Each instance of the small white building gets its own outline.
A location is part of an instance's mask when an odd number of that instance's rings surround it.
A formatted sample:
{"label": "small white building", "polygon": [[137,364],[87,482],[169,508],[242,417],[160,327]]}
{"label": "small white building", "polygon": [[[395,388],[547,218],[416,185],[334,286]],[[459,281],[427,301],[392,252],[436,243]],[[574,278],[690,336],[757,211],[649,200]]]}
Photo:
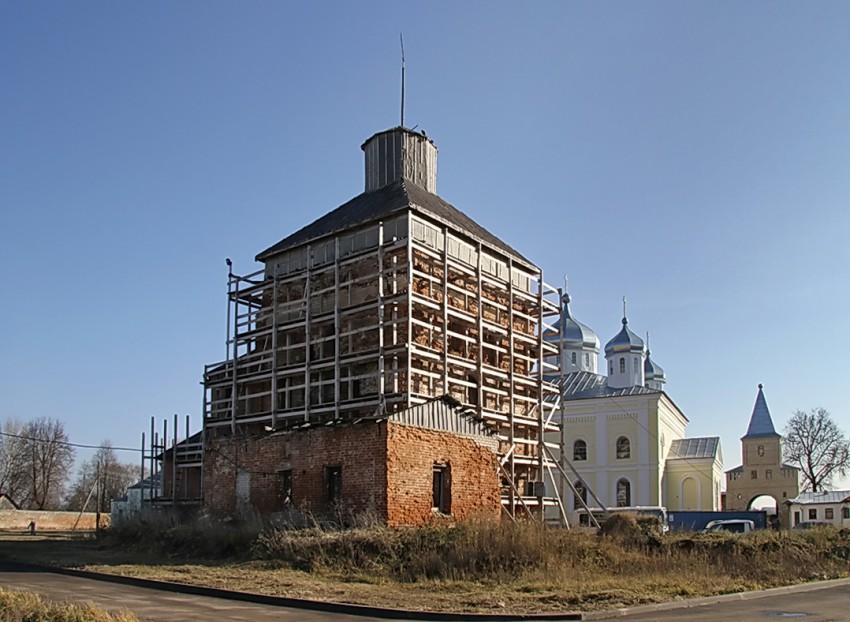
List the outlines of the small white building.
{"label": "small white building", "polygon": [[157,473],[152,477],[146,478],[129,487],[125,496],[112,500],[110,509],[111,515],[111,522],[114,524],[140,511],[142,507],[143,501],[147,501],[154,497],[162,496],[161,481],[161,473]]}
{"label": "small white building", "polygon": [[786,502],[789,506],[792,527],[802,523],[818,523],[829,524],[839,527],[850,526],[850,490],[805,492]]}

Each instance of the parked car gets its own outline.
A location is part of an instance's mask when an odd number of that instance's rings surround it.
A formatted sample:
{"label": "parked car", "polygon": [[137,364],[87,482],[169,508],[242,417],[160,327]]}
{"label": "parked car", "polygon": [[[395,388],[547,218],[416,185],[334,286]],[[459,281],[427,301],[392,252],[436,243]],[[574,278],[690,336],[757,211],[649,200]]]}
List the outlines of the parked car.
{"label": "parked car", "polygon": [[829,527],[833,524],[826,522],[809,521],[805,521],[797,524],[792,527],[793,530],[806,530],[820,528]]}
{"label": "parked car", "polygon": [[724,520],[718,520],[710,521],[702,531],[702,533],[710,533],[723,531],[733,533],[749,533],[755,529],[754,521],[746,519],[728,519]]}

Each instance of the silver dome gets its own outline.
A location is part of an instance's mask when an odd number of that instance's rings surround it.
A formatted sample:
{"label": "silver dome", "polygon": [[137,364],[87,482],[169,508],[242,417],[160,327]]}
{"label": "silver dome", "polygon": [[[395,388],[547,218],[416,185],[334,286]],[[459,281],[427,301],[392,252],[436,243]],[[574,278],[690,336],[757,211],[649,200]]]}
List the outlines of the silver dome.
{"label": "silver dome", "polygon": [[620,332],[607,343],[605,347],[606,356],[613,353],[622,352],[643,352],[644,348],[644,343],[642,339],[628,328],[628,321],[625,316],[622,320],[623,327]]}
{"label": "silver dome", "polygon": [[568,293],[562,296],[561,317],[558,326],[558,332],[550,333],[544,337],[545,341],[555,344],[561,343],[561,335],[563,335],[563,345],[567,348],[577,348],[592,349],[598,352],[600,345],[600,340],[594,331],[584,324],[578,321],[572,317],[569,305],[571,299]]}

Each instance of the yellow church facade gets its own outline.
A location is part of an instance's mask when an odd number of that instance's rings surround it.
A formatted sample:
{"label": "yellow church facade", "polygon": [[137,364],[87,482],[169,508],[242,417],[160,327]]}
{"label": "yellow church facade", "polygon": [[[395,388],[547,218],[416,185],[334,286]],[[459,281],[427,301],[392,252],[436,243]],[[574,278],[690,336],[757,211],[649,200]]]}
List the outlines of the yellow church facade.
{"label": "yellow church facade", "polygon": [[720,510],[721,490],[724,479],[719,437],[686,438],[687,418],[663,389],[666,379],[662,369],[652,361],[643,341],[630,330],[624,313],[622,330],[605,347],[607,374],[597,374],[595,354],[599,351],[599,340],[589,328],[571,317],[568,294],[562,301],[562,315],[558,333],[549,336],[549,342],[559,342],[561,355],[562,374],[558,381],[561,387],[560,431],[549,433],[547,441],[558,446],[570,481],[563,477],[549,483],[557,488],[571,524],[578,524],[583,505],[594,507],[665,507],[669,510]]}

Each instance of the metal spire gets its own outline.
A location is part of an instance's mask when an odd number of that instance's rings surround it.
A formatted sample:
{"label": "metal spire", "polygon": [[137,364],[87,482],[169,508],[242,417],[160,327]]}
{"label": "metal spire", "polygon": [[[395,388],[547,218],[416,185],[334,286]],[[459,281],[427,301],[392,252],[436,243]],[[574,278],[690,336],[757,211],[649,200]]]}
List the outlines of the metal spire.
{"label": "metal spire", "polygon": [[400,32],[401,56],[402,63],[401,68],[401,127],[404,128],[405,93],[405,59],[403,41],[403,34]]}

